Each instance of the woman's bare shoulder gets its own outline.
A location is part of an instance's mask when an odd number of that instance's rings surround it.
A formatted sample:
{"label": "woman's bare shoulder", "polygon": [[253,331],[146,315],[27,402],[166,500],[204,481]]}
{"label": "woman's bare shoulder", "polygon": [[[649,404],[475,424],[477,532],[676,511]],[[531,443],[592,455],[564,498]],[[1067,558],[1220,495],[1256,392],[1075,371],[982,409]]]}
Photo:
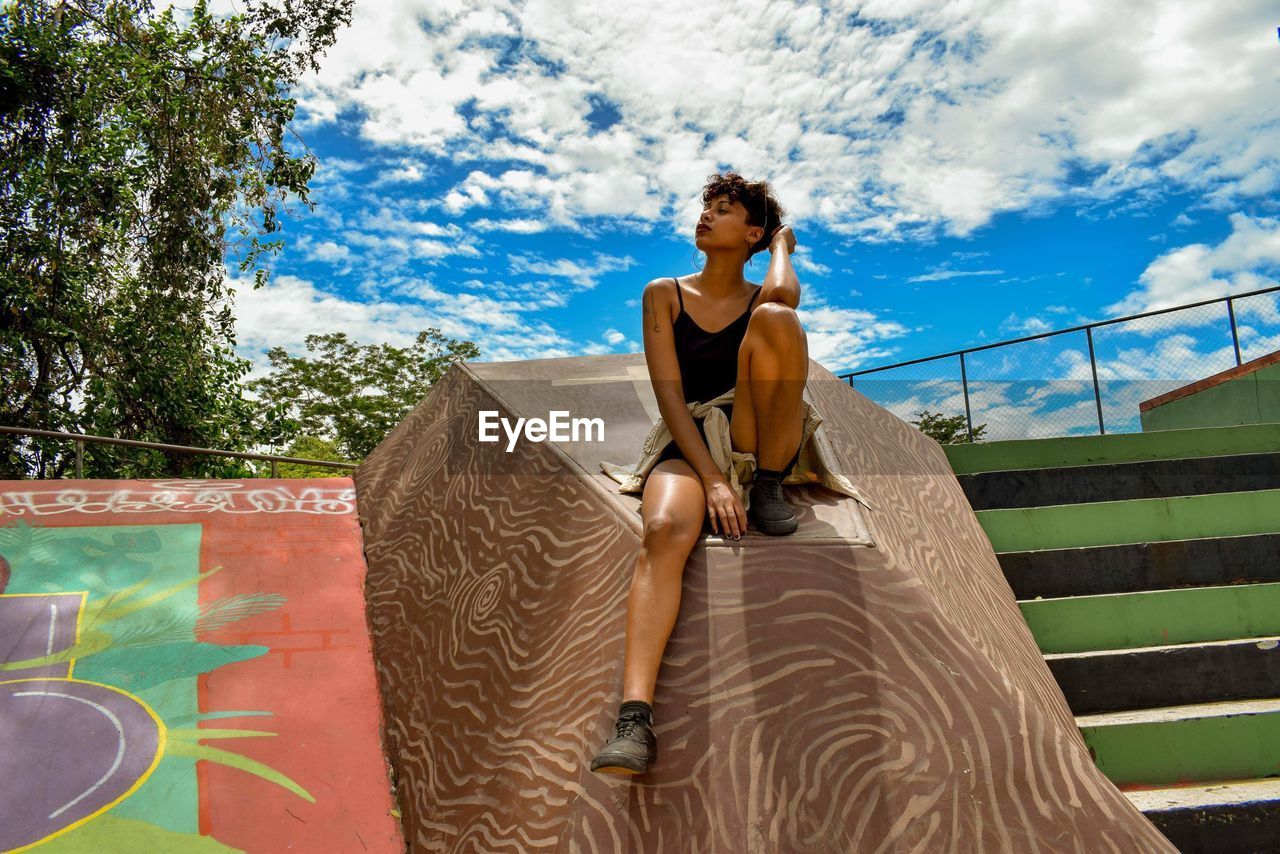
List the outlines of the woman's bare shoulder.
{"label": "woman's bare shoulder", "polygon": [[674,307],[677,302],[676,281],[674,277],[660,277],[649,281],[644,288],[642,300],[647,305],[656,310],[666,309],[669,316],[674,314]]}
{"label": "woman's bare shoulder", "polygon": [[675,295],[676,283],[676,277],[657,277],[649,281],[644,288],[644,293],[662,293],[671,295]]}

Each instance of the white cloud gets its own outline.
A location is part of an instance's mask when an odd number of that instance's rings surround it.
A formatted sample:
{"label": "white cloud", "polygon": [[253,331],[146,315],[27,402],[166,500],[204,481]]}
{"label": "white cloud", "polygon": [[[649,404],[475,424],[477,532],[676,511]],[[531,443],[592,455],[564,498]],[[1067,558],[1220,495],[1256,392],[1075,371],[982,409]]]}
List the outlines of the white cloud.
{"label": "white cloud", "polygon": [[526,234],[539,233],[547,230],[548,224],[538,220],[526,218],[512,218],[500,220],[492,220],[485,217],[468,223],[468,227],[474,230],[484,232],[501,232]]}
{"label": "white cloud", "polygon": [[421,235],[433,237],[449,236],[460,237],[463,233],[461,228],[455,225],[443,226],[433,221],[410,219],[403,210],[395,209],[388,205],[384,205],[376,210],[364,209],[356,219],[355,223],[366,230],[409,235]]}
{"label": "white cloud", "polygon": [[1015,313],[1011,313],[1000,323],[1000,330],[1015,333],[1019,335],[1031,335],[1051,331],[1056,327],[1042,319],[1034,316],[1026,317],[1020,317]]}
{"label": "white cloud", "polygon": [[808,286],[797,313],[807,335],[809,357],[833,372],[847,371],[889,362],[898,349],[881,343],[907,334],[910,330],[895,321],[885,320],[866,310],[835,307],[829,304],[821,292]]}
{"label": "white cloud", "polygon": [[[1105,199],[1136,188],[1181,185],[1206,191],[1217,206],[1274,192],[1280,181],[1280,84],[1274,72],[1273,10],[1262,0],[1181,3],[1030,0],[816,6],[748,0],[726,16],[722,8],[659,0],[638,7],[593,0],[567,5],[546,0],[430,3],[425,0],[365,0],[301,95],[302,114],[315,124],[353,115],[366,142],[464,161],[505,163],[500,171],[478,167],[441,196],[444,210],[453,214],[496,206],[531,210],[559,225],[594,215],[668,219],[671,233],[683,235],[696,213],[695,190],[720,163],[771,180],[796,221],[818,221],[837,232],[884,240],[937,230],[966,235],[1002,211],[1023,209],[1067,196]],[[619,119],[607,129],[589,126],[587,117],[597,103],[607,103]],[[1069,163],[1090,170],[1092,183],[1075,189],[1064,185]],[[879,30],[846,21],[853,11]]]}
{"label": "white cloud", "polygon": [[[1140,286],[1103,310],[1114,316],[1129,315],[1279,285],[1276,277],[1259,271],[1280,272],[1280,219],[1256,218],[1236,212],[1229,217],[1233,232],[1215,247],[1198,242],[1172,249],[1153,260],[1139,276]],[[1162,327],[1158,317],[1143,320],[1154,331]],[[1191,311],[1171,314],[1190,317]],[[1210,320],[1211,311],[1202,315]]]}
{"label": "white cloud", "polygon": [[[242,290],[238,313],[274,312],[282,333],[330,318],[394,339],[427,320],[456,324],[457,336],[483,339],[486,359],[585,352],[528,316],[637,263],[633,258],[516,255],[505,272],[538,276],[537,282],[493,282],[489,233],[532,234],[556,228],[589,238],[599,217],[648,233],[652,221],[685,240],[700,205],[696,193],[709,173],[726,166],[772,182],[794,223],[819,225],[862,242],[969,235],[1003,211],[1042,210],[1055,203],[1108,201],[1127,193],[1140,206],[1169,191],[1198,190],[1212,210],[1233,211],[1280,188],[1280,79],[1275,75],[1272,6],[1259,0],[1124,3],[991,0],[793,4],[747,0],[733,9],[656,1],[637,7],[604,2],[361,0],[353,21],[300,92],[300,129],[339,122],[380,153],[364,162],[325,157],[313,182],[320,220],[342,238],[310,244],[313,259],[360,266],[364,303],[330,297],[306,280],[281,276],[267,294]],[[1232,235],[1216,246],[1194,243],[1162,253],[1139,278],[1140,287],[1106,309],[1111,316],[1276,284],[1277,222],[1233,213]],[[910,330],[871,312],[815,301],[808,286],[802,311],[813,357],[840,370],[884,362],[898,351],[888,342]],[[463,284],[462,296],[405,274],[406,263],[431,266],[475,258],[467,275],[483,276],[484,287]],[[1243,332],[1263,342],[1277,309],[1274,300],[1238,305]],[[1003,274],[999,269],[954,270],[946,262],[910,282]],[[825,277],[831,269],[800,252],[792,259],[803,274]],[[956,264],[995,268],[977,252],[955,252]],[[1045,331],[1048,320],[1009,315],[1025,331]],[[587,121],[597,105],[618,119],[606,128]],[[1067,186],[1068,169],[1086,175],[1084,186]],[[454,166],[442,184],[432,162]],[[270,329],[250,315],[246,331]],[[877,28],[848,24],[852,12]],[[1171,228],[1193,223],[1181,213]]]}
{"label": "white cloud", "polygon": [[994,275],[1001,275],[1004,270],[983,270],[963,271],[944,269],[938,269],[933,271],[908,278],[907,282],[939,281],[959,277]]}
{"label": "white cloud", "polygon": [[428,175],[429,170],[425,171],[419,163],[406,161],[397,167],[380,172],[377,177],[368,186],[374,188],[418,183],[424,180]]}
{"label": "white cloud", "polygon": [[642,350],[641,344],[634,340],[630,339],[623,333],[610,327],[601,334],[602,342],[589,342],[584,348],[583,352],[588,355],[599,355],[617,352],[620,345],[624,347],[625,351],[632,352],[638,352]]}
{"label": "white cloud", "polygon": [[439,328],[445,336],[474,341],[480,348],[482,361],[559,357],[579,354],[581,347],[563,337],[547,323],[524,316],[533,305],[472,294],[445,294],[423,281],[391,282],[391,291],[400,299],[374,298],[367,301],[353,300],[327,293],[310,281],[287,274],[273,277],[266,286],[255,291],[247,281],[228,280],[236,292],[238,351],[256,365],[250,379],[268,373],[265,349],[277,345],[296,355],[304,352],[306,335],[342,331],[361,344],[386,343],[402,348],[411,345],[417,333],[429,327]]}
{"label": "white cloud", "polygon": [[333,265],[344,266],[349,262],[352,256],[350,248],[330,240],[315,241],[308,235],[302,234],[295,240],[294,245],[307,259],[322,261]]}
{"label": "white cloud", "polygon": [[831,272],[831,268],[823,264],[813,260],[808,253],[796,253],[791,258],[794,267],[798,273],[806,273],[818,276],[828,276]]}
{"label": "white cloud", "polygon": [[594,288],[600,275],[610,272],[629,269],[637,262],[629,256],[619,258],[596,253],[594,261],[588,263],[568,258],[562,258],[549,261],[529,256],[512,256],[509,260],[510,271],[514,273],[530,273],[565,278],[584,289]]}

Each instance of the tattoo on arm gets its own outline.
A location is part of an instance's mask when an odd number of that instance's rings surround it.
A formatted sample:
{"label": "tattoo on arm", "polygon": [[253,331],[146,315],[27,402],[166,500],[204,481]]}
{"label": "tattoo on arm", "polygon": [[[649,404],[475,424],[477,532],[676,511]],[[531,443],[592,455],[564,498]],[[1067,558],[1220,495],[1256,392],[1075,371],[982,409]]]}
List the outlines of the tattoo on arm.
{"label": "tattoo on arm", "polygon": [[649,292],[644,295],[644,315],[646,326],[652,321],[652,326],[655,333],[659,331],[658,320],[656,312],[653,305],[653,293]]}

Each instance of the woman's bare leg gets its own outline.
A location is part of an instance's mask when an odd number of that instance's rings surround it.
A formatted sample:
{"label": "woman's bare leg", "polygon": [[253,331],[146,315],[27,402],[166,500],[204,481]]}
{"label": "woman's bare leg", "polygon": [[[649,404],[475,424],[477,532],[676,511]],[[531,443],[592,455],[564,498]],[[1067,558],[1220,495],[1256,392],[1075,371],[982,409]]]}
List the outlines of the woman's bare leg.
{"label": "woman's bare leg", "polygon": [[737,449],[755,453],[758,467],[771,470],[781,470],[791,460],[799,446],[803,427],[803,394],[808,368],[807,337],[794,310],[782,303],[768,302],[754,307],[739,353],[731,431],[733,444]]}
{"label": "woman's bare leg", "polygon": [[629,594],[624,666],[623,700],[643,700],[652,705],[658,672],[666,645],[676,620],[680,602],[683,570],[688,557],[701,531],[706,508],[702,482],[684,459],[665,460],[654,468],[646,480],[642,504],[644,539],[634,570]]}

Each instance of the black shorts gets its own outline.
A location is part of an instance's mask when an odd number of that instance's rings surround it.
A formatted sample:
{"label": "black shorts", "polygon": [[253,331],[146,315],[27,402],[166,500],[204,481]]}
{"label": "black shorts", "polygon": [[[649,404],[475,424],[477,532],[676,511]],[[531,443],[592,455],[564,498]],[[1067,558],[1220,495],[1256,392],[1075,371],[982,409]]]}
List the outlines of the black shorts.
{"label": "black shorts", "polygon": [[[664,448],[655,465],[669,459],[687,459],[673,439]],[[798,461],[800,453],[798,448],[796,453],[783,470],[785,478]],[[695,424],[702,440],[706,445],[706,437],[703,419],[695,419]],[[733,404],[717,405],[722,410],[731,423]]]}

